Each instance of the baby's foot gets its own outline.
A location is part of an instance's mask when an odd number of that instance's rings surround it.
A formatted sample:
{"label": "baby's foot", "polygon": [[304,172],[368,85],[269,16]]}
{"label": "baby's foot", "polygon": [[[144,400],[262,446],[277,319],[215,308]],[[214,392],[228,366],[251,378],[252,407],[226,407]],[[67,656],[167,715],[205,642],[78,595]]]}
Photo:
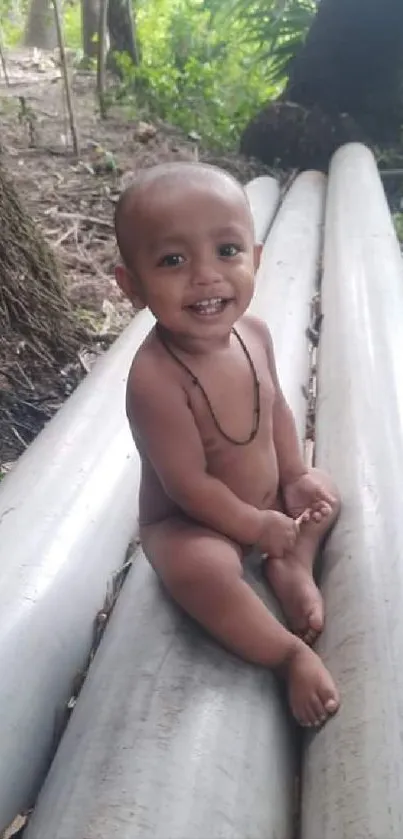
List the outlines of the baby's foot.
{"label": "baby's foot", "polygon": [[324,621],[324,611],[322,597],[314,581],[311,570],[307,569],[294,553],[279,559],[268,559],[266,566],[266,575],[269,583],[280,603],[291,629],[308,644],[313,644],[316,639],[323,629]]}
{"label": "baby's foot", "polygon": [[269,558],[266,564],[266,576],[282,607],[290,628],[308,644],[312,645],[323,629],[324,621],[324,610],[322,597],[313,578],[313,568],[318,548],[333,519],[333,509],[325,502],[320,502],[300,517],[299,532],[295,549],[281,558]]}
{"label": "baby's foot", "polygon": [[308,727],[314,726],[319,728],[328,718],[336,713],[340,704],[339,693],[329,672],[316,654],[308,647],[301,642],[287,664],[286,675],[288,686],[288,694],[290,706],[293,714],[299,724]]}

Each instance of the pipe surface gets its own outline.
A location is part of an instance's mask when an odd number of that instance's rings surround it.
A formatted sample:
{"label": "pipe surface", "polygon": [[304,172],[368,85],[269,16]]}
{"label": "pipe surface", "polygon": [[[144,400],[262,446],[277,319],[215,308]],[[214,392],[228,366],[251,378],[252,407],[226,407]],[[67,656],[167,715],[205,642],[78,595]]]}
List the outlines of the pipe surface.
{"label": "pipe surface", "polygon": [[326,628],[317,648],[341,688],[343,705],[336,717],[306,742],[303,776],[302,807],[302,838],[312,839],[400,839],[403,835],[403,620],[402,601],[403,579],[403,527],[402,504],[403,444],[403,262],[373,155],[366,148],[352,143],[337,152],[331,165],[327,207],[322,297],[324,317],[320,345],[316,443],[316,464],[332,474],[342,494],[342,515],[325,549],[321,583],[326,605]]}
{"label": "pipe surface", "polygon": [[161,591],[156,576],[142,554],[135,561],[108,626],[26,832],[26,839],[157,839],[265,839],[273,834],[280,839],[291,839],[294,773],[292,735],[278,689],[270,673],[239,661],[210,640],[177,609]]}
{"label": "pipe surface", "polygon": [[[315,291],[313,280],[319,276],[322,244],[324,211],[326,191],[326,177],[318,171],[308,171],[299,175],[286,195],[274,220],[267,245],[263,249],[257,292],[249,310],[252,314],[262,317],[268,321],[274,344],[276,359],[281,359],[281,385],[287,400],[292,406],[300,439],[304,439],[306,416],[306,399],[301,388],[308,383],[309,369],[308,339],[306,333],[310,320],[311,301]],[[294,304],[297,296],[298,304]]]}
{"label": "pipe surface", "polygon": [[[292,839],[294,828],[295,752],[294,731],[285,702],[271,672],[248,665],[221,649],[167,599],[145,557],[140,554],[125,584],[91,668],[27,830],[26,839],[218,839]],[[318,246],[318,213],[323,204],[324,179],[311,177],[309,190],[304,188],[307,206],[298,200],[300,226],[304,225],[307,252]],[[276,235],[276,255],[286,254],[292,277],[300,270],[300,236],[290,194],[282,225]],[[316,258],[302,262],[309,275],[295,284],[287,322],[301,322],[301,307],[307,316],[307,289],[313,293],[316,276]],[[275,285],[283,282],[284,273],[276,274],[275,265],[269,286],[266,274],[260,271],[256,296],[261,315],[275,318],[268,289],[275,289],[275,307],[283,300]],[[283,342],[278,364],[281,376],[294,367],[301,343],[294,348]],[[268,597],[260,576],[260,562],[248,564],[249,579],[266,602]],[[294,265],[290,256],[294,248],[294,234],[297,240]],[[307,359],[308,351],[305,339],[302,346]],[[297,198],[300,190],[297,182],[294,187]],[[265,247],[270,252],[271,236]]]}
{"label": "pipe surface", "polygon": [[103,605],[111,575],[124,560],[126,549],[135,529],[139,475],[134,465],[137,458],[125,416],[124,397],[127,371],[134,349],[148,331],[151,319],[143,313],[135,320],[24,454],[2,484],[0,495],[0,829],[4,828],[18,812],[32,803],[42,777],[48,766],[59,717],[71,694],[73,680],[84,665],[91,646],[94,617]]}
{"label": "pipe surface", "polygon": [[[21,812],[32,804],[51,760],[60,719],[71,694],[74,679],[85,665],[92,643],[94,618],[103,605],[111,575],[123,562],[128,544],[137,526],[137,501],[140,476],[138,458],[125,417],[125,391],[127,375],[132,357],[154,322],[150,314],[141,312],[33,443],[1,485],[0,492],[0,832]],[[268,227],[278,202],[278,185],[271,179],[264,179],[265,203],[251,199],[256,226]]]}
{"label": "pipe surface", "polygon": [[255,237],[256,242],[264,243],[274,216],[280,201],[280,187],[277,180],[268,176],[261,176],[254,179],[247,184],[245,188],[254,219]]}

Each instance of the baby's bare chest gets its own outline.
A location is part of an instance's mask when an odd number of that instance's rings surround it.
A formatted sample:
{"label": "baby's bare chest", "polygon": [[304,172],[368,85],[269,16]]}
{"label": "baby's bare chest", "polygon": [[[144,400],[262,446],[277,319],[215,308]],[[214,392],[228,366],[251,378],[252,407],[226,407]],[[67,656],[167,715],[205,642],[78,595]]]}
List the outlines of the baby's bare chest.
{"label": "baby's bare chest", "polygon": [[187,389],[189,404],[201,437],[207,458],[227,458],[236,459],[248,457],[262,449],[266,449],[272,434],[272,417],[275,392],[265,355],[256,352],[250,362],[243,357],[236,356],[232,359],[226,359],[226,363],[218,364],[208,377],[204,376],[202,371],[190,381]]}

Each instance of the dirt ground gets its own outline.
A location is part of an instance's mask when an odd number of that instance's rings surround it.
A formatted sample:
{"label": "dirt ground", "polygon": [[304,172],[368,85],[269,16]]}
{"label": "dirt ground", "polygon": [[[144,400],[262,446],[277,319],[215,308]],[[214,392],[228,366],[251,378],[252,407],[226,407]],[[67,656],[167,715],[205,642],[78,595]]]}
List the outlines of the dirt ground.
{"label": "dirt ground", "polygon": [[28,211],[39,224],[63,267],[68,295],[78,316],[91,332],[99,334],[99,340],[82,347],[75,363],[59,371],[52,381],[43,380],[39,388],[25,381],[22,365],[14,383],[7,382],[9,411],[0,418],[0,475],[10,469],[18,457],[91,367],[98,354],[106,349],[127,323],[132,314],[129,304],[122,299],[113,279],[116,251],[112,227],[113,207],[122,188],[137,170],[161,161],[199,158],[213,162],[229,170],[243,182],[270,171],[260,163],[234,154],[218,156],[166,123],[148,120],[124,106],[112,105],[106,121],[99,118],[95,92],[95,76],[91,72],[72,69],[74,102],[80,145],[78,161],[73,155],[61,72],[56,55],[36,50],[20,49],[6,55],[8,83],[0,73],[1,160],[15,183]]}

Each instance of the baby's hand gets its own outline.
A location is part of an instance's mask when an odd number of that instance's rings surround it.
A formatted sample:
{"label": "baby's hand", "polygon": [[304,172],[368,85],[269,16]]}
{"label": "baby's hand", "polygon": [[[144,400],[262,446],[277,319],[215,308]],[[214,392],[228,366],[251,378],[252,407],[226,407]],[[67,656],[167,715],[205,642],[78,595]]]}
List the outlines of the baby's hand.
{"label": "baby's hand", "polygon": [[268,510],[269,511],[262,511],[262,528],[258,542],[258,546],[264,554],[271,558],[278,558],[282,557],[288,552],[292,551],[295,546],[299,530],[299,526],[300,522],[293,519],[280,512]]}
{"label": "baby's hand", "polygon": [[330,493],[318,474],[311,472],[307,472],[297,479],[283,486],[282,490],[287,511],[295,518],[308,508],[311,510],[311,517],[313,521],[319,522],[324,518],[330,516],[337,503],[337,499]]}

